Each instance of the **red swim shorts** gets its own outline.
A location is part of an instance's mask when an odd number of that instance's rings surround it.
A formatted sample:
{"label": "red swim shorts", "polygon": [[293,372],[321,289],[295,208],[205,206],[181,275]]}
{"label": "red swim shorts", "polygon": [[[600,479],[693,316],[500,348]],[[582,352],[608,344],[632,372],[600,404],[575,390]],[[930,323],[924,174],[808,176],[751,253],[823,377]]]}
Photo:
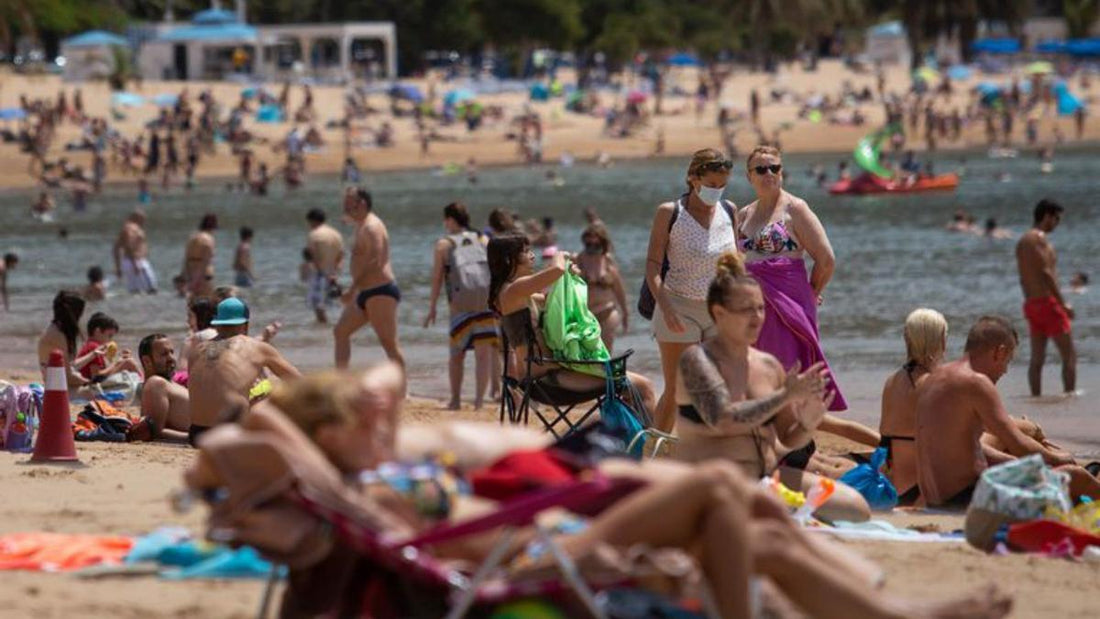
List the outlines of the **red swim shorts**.
{"label": "red swim shorts", "polygon": [[1071,323],[1068,315],[1055,297],[1050,297],[1026,299],[1022,309],[1028,322],[1031,333],[1048,337],[1053,337],[1070,333],[1071,329]]}

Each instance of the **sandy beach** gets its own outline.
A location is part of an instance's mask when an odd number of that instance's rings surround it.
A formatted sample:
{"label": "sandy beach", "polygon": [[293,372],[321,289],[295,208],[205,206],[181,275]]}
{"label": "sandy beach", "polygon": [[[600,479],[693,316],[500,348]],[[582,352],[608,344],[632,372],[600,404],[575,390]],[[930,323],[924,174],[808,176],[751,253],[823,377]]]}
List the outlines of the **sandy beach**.
{"label": "sandy beach", "polygon": [[[177,445],[142,443],[126,444],[78,443],[79,465],[30,465],[28,456],[0,451],[0,484],[11,499],[0,508],[0,534],[34,530],[59,532],[139,535],[160,526],[179,525],[201,535],[205,513],[201,507],[181,515],[170,510],[168,494],[181,485],[180,473],[195,453],[190,448]],[[962,543],[848,542],[887,571],[886,590],[915,599],[944,599],[993,581],[1016,598],[1014,618],[1060,617],[1065,619],[1093,617],[1100,562],[1085,563],[1030,555],[989,556]],[[0,617],[115,617],[233,618],[254,616],[263,589],[261,581],[208,581],[171,582],[149,576],[88,579],[68,574],[4,572],[6,594],[0,602]],[[889,515],[875,515],[900,527],[918,527],[922,530],[951,531],[962,527],[962,516],[897,511]],[[444,418],[436,402],[414,399],[406,404],[404,420],[427,423]],[[821,449],[840,454],[853,446],[825,436]],[[493,413],[466,410],[458,414],[459,418],[495,421]]]}
{"label": "sandy beach", "polygon": [[[468,132],[461,123],[438,127],[447,141],[432,142],[429,154],[422,156],[413,121],[408,117],[394,119],[389,112],[389,98],[383,94],[370,95],[368,103],[381,112],[359,122],[352,141],[365,140],[365,129],[377,128],[385,121],[393,122],[394,147],[354,146],[351,153],[363,171],[437,167],[448,163],[461,165],[473,156],[479,165],[520,164],[516,142],[505,137],[516,128],[509,122],[528,105],[540,114],[545,126],[544,161],[554,162],[565,152],[580,160],[594,160],[600,152],[615,158],[647,157],[655,154],[658,133],[664,133],[664,155],[687,155],[703,145],[722,145],[715,121],[720,106],[728,106],[734,115],[748,113],[750,92],[757,90],[764,101],[760,111],[760,125],[769,137],[778,130],[784,152],[849,152],[858,140],[883,124],[884,107],[876,101],[858,107],[868,120],[862,127],[829,124],[798,118],[799,103],[768,102],[765,94],[776,88],[803,96],[818,94],[836,98],[847,81],[857,90],[876,87],[874,73],[854,73],[837,60],[822,60],[816,71],[806,72],[798,64],[786,65],[775,75],[737,70],[726,80],[720,92],[697,117],[692,96],[665,96],[662,115],[652,115],[646,125],[626,139],[603,135],[604,118],[567,112],[563,98],[531,103],[526,92],[482,95],[477,100],[485,105],[500,106],[504,112],[503,121],[489,122],[476,132]],[[0,74],[0,108],[18,105],[20,93],[53,100],[61,89],[81,88],[87,114],[110,118],[111,93],[105,83],[69,84],[56,77]],[[344,164],[343,129],[325,129],[325,123],[343,118],[344,87],[314,86],[316,123],[327,144],[318,152],[307,154],[308,173],[338,173]],[[177,95],[185,86],[193,98],[207,88],[227,108],[237,104],[243,85],[221,82],[145,82],[132,90],[150,102],[157,95]],[[27,160],[12,144],[0,145],[0,188],[30,188],[37,183],[26,171]],[[973,87],[981,81],[1007,82],[1011,75],[975,76],[954,83],[954,95],[935,98],[941,109],[966,109]],[[159,110],[151,103],[135,108],[122,108],[125,119],[111,119],[111,125],[130,137],[139,135],[145,123],[155,119]],[[236,161],[223,144],[215,156],[203,156],[196,174],[202,179],[235,176]],[[62,153],[63,144],[79,136],[79,127],[65,122],[48,157],[68,156],[71,162],[91,169],[89,152]],[[978,121],[965,126],[959,141],[940,141],[939,150],[984,148],[984,126]],[[1073,118],[1050,114],[1039,120],[1039,143],[1052,143],[1056,126],[1066,137],[1075,135]],[[251,114],[244,126],[260,138],[280,141],[292,125],[256,123]],[[684,92],[693,93],[698,80],[696,69],[673,69],[668,75],[669,84]],[[886,71],[886,91],[904,94],[910,86],[909,72],[899,66]],[[736,146],[741,153],[749,151],[757,142],[757,135],[747,119],[737,124]],[[257,159],[276,169],[282,159],[263,146],[256,147]],[[603,106],[621,104],[632,84],[628,82],[622,94],[599,92]],[[1100,123],[1088,120],[1083,141],[1100,141]],[[302,89],[292,88],[288,109],[296,109],[303,99]],[[460,85],[441,82],[434,85],[439,96]],[[136,182],[112,170],[107,182]],[[402,80],[427,92],[432,87],[424,80]],[[908,146],[920,151],[925,148],[924,141],[915,135]],[[563,84],[572,82],[568,70],[562,73]],[[1017,139],[1022,138],[1022,126],[1016,128]],[[1088,97],[1077,89],[1073,79],[1071,90]],[[277,93],[279,84],[268,88]],[[646,105],[652,111],[652,98]]]}

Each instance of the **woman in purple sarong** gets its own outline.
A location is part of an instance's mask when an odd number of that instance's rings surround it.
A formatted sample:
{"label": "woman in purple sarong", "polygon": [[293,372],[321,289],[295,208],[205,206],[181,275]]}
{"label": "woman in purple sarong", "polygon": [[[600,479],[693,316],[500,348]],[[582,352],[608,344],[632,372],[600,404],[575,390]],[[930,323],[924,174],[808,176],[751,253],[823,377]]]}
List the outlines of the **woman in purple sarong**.
{"label": "woman in purple sarong", "polygon": [[[737,243],[744,255],[749,273],[759,282],[765,298],[765,320],[756,347],[775,356],[788,370],[797,362],[804,368],[826,361],[820,345],[817,321],[817,306],[822,303],[824,290],[832,276],[835,264],[834,254],[823,226],[806,202],[783,190],[781,153],[773,147],[759,146],[751,152],[747,161],[747,175],[758,199],[739,210],[736,223]],[[830,389],[836,391],[830,410],[840,412],[848,407],[830,370]],[[808,275],[803,257],[808,254],[813,260],[813,269]]]}

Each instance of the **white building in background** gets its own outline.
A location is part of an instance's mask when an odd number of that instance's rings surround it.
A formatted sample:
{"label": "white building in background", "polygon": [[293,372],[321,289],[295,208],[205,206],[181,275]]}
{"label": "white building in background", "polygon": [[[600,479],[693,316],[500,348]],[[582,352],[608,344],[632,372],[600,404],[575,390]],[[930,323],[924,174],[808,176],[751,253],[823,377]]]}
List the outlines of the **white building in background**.
{"label": "white building in background", "polygon": [[394,22],[357,22],[325,24],[250,25],[238,20],[238,13],[217,9],[209,9],[195,14],[189,24],[162,22],[146,29],[146,38],[138,52],[138,69],[144,80],[177,79],[184,80],[223,79],[235,76],[252,79],[270,80],[309,77],[322,81],[341,82],[363,78],[397,78],[397,53],[396,30]]}

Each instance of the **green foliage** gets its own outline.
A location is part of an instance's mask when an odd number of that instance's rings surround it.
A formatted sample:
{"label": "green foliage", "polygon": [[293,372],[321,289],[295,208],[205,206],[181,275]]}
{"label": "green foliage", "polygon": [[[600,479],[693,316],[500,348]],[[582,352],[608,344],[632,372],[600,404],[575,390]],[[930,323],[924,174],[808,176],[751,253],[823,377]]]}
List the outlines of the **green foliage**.
{"label": "green foliage", "polygon": [[1084,38],[1089,36],[1091,27],[1100,17],[1100,0],[1063,0],[1063,12],[1068,32],[1069,38]]}

